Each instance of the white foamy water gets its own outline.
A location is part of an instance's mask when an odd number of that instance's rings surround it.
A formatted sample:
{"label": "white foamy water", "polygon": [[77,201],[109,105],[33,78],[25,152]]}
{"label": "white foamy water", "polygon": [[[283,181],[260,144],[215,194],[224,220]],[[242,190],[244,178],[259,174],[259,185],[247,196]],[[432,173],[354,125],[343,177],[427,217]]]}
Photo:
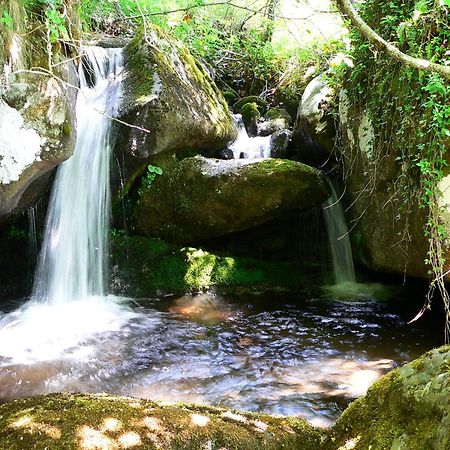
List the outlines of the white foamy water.
{"label": "white foamy water", "polygon": [[238,133],[237,139],[229,147],[232,151],[235,159],[245,158],[243,159],[267,158],[271,157],[271,136],[257,137],[249,137],[241,116],[239,113],[233,116]]}

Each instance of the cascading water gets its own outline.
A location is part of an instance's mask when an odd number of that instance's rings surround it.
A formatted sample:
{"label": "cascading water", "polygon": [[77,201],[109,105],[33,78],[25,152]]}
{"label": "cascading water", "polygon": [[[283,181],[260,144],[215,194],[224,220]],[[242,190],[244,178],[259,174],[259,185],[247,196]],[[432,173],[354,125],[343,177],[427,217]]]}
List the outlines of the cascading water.
{"label": "cascading water", "polygon": [[323,210],[328,238],[331,251],[334,274],[334,281],[336,285],[345,284],[355,284],[356,281],[351,246],[344,214],[339,198],[334,187],[331,182],[329,184],[331,195],[324,205]]}
{"label": "cascading water", "polygon": [[241,158],[246,159],[267,158],[271,157],[271,136],[267,136],[249,137],[241,116],[239,113],[233,116],[238,133],[238,137],[229,147],[232,151],[235,159],[239,159]]}
{"label": "cascading water", "polygon": [[[22,363],[50,360],[59,357],[63,351],[67,358],[70,354],[69,349],[76,353],[81,349],[76,345],[98,333],[115,331],[136,314],[121,305],[118,299],[104,296],[107,246],[107,238],[109,233],[110,193],[109,175],[111,151],[111,122],[119,104],[121,80],[123,73],[121,49],[106,49],[98,47],[89,47],[84,50],[83,62],[79,69],[80,89],[77,101],[77,143],[72,157],[60,166],[54,185],[48,211],[44,239],[31,300],[16,311],[4,315],[0,321],[0,360],[5,357],[9,362]],[[90,350],[86,347],[81,351],[85,352]]]}
{"label": "cascading water", "polygon": [[109,229],[110,191],[109,181],[111,149],[111,116],[115,115],[120,95],[120,83],[123,71],[121,49],[85,48],[85,58],[87,62],[80,70],[80,92],[77,103],[78,137],[76,146],[73,156],[61,165],[56,178],[48,211],[45,235],[34,288],[34,297],[39,301],[58,303],[104,295],[105,290],[106,254]]}

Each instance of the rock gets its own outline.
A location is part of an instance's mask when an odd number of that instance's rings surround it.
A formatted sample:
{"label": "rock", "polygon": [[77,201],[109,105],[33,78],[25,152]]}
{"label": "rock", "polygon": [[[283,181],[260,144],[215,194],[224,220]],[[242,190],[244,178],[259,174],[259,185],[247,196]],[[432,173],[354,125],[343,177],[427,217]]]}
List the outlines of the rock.
{"label": "rock", "polygon": [[220,150],[218,154],[218,159],[228,160],[233,159],[234,159],[234,155],[232,150],[230,148],[227,148]]}
{"label": "rock", "polygon": [[151,401],[105,395],[71,394],[50,394],[7,403],[0,406],[0,448],[9,450],[38,449],[125,449],[129,448],[156,449],[236,449],[244,450],[257,449],[275,450],[281,448],[314,450],[318,448],[323,432],[314,428],[304,420],[228,410],[220,408],[188,404],[159,404]]}
{"label": "rock", "polygon": [[271,154],[273,158],[286,158],[288,153],[288,148],[292,134],[289,130],[284,129],[276,132],[271,135],[270,144],[271,150]]}
{"label": "rock", "polygon": [[236,113],[241,113],[242,115],[242,110],[243,106],[249,103],[256,103],[259,111],[263,115],[267,109],[268,105],[267,101],[257,96],[246,96],[248,97],[244,97],[233,105],[233,112]]}
{"label": "rock", "polygon": [[287,129],[291,126],[292,122],[292,118],[287,111],[283,109],[272,108],[264,115],[264,120],[258,124],[258,135],[263,136],[267,136],[279,131]]}
{"label": "rock", "polygon": [[351,205],[347,213],[347,220],[356,223],[351,235],[355,257],[368,268],[375,271],[428,278],[428,268],[423,261],[427,258],[428,242],[423,231],[427,218],[427,211],[416,205],[409,214],[401,214],[403,199],[398,197],[399,189],[397,185],[400,171],[395,151],[379,159],[375,155],[376,141],[372,122],[363,107],[350,105],[346,91],[341,91],[340,96],[339,109],[341,133],[341,151],[345,159],[351,162],[352,169],[346,178],[346,200]]}
{"label": "rock", "polygon": [[166,152],[174,153],[188,149],[207,150],[220,149],[237,136],[227,103],[203,66],[192,56],[184,45],[157,27],[148,25],[146,32],[140,30],[124,50],[124,59],[126,72],[120,118],[135,127],[121,126],[116,150],[137,161],[136,163],[140,168],[150,155]]}
{"label": "rock", "polygon": [[355,401],[346,409],[333,428],[322,448],[326,450],[345,449],[350,448],[355,450],[378,449],[406,450],[445,449],[450,448],[450,346],[444,346],[429,352],[412,362],[389,373],[374,384],[365,396]]}
{"label": "rock", "polygon": [[318,76],[309,83],[304,92],[299,106],[293,131],[292,142],[295,152],[297,152],[300,161],[317,166],[320,166],[326,162],[333,150],[336,132],[334,118],[332,114],[331,105],[334,95],[334,91],[328,84],[323,76]]}
{"label": "rock", "polygon": [[141,234],[181,242],[189,242],[225,234],[259,225],[275,218],[319,204],[329,197],[323,175],[319,171],[303,164],[285,160],[273,159],[232,160],[226,161],[201,157],[183,159],[175,168],[159,177],[149,189],[143,192],[136,208],[136,229]]}
{"label": "rock", "polygon": [[302,264],[297,261],[282,261],[234,256],[222,251],[220,255],[200,248],[183,247],[156,239],[138,236],[114,236],[111,241],[111,265],[113,269],[112,290],[113,294],[136,298],[145,298],[169,294],[204,291],[213,288],[215,293],[238,293],[260,291],[286,291],[297,292],[310,280],[310,275],[302,275]]}
{"label": "rock", "polygon": [[55,67],[55,74],[61,81],[43,74],[29,73],[11,74],[15,69],[39,66],[42,61],[46,61],[46,36],[36,32],[25,36],[21,48],[31,46],[30,40],[33,40],[33,48],[39,49],[30,55],[7,55],[2,70],[3,87],[0,91],[0,222],[4,220],[19,204],[27,189],[33,184],[33,194],[28,194],[20,206],[25,207],[46,187],[46,183],[32,183],[36,180],[41,179],[60,163],[72,155],[75,143],[75,111],[77,78],[74,63],[64,61],[64,57],[55,51],[53,64],[61,63]]}
{"label": "rock", "polygon": [[242,119],[246,129],[249,137],[255,137],[258,133],[258,123],[261,116],[257,103],[246,103],[241,109]]}

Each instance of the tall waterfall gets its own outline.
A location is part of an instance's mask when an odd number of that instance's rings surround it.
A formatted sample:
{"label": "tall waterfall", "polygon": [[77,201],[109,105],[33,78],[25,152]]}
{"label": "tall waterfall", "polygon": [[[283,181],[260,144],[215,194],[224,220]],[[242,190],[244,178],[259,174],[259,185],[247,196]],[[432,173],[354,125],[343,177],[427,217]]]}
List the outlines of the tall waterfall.
{"label": "tall waterfall", "polygon": [[79,69],[80,87],[76,108],[77,120],[77,143],[72,157],[60,166],[55,181],[48,210],[44,240],[34,286],[34,298],[40,302],[59,303],[103,295],[105,291],[106,258],[109,229],[110,202],[111,117],[115,114],[119,102],[121,81],[123,71],[121,49],[105,49],[98,47],[87,47],[85,51],[84,62]]}
{"label": "tall waterfall", "polygon": [[337,284],[348,283],[356,283],[354,267],[351,246],[344,214],[340,201],[331,181],[329,185],[331,192],[331,197],[324,203],[323,210],[332,258],[335,280],[333,281]]}

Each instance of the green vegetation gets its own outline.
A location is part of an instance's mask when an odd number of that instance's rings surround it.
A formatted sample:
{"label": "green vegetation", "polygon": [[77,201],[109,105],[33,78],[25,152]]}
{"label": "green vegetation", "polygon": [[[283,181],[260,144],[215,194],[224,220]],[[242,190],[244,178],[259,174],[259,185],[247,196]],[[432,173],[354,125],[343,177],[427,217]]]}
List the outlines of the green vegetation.
{"label": "green vegetation", "polygon": [[163,173],[162,169],[159,167],[150,164],[147,166],[147,170],[141,179],[141,186],[138,190],[138,196],[142,196],[144,192],[150,189],[151,185],[158,175],[162,175]]}
{"label": "green vegetation", "polygon": [[297,291],[305,286],[307,275],[301,276],[302,266],[297,262],[265,261],[248,258],[221,256],[197,248],[185,247],[169,244],[161,240],[135,236],[127,237],[115,233],[112,239],[112,262],[116,269],[114,277],[118,278],[117,282],[120,286],[127,285],[126,291],[121,293],[136,297],[147,297],[163,293],[176,293],[195,292],[213,288],[220,292],[237,292],[259,290],[286,290]]}
{"label": "green vegetation", "polygon": [[[446,312],[449,318],[449,299],[443,283],[443,275],[446,270],[445,253],[447,236],[439,186],[440,181],[449,173],[447,152],[450,133],[450,84],[441,76],[435,73],[416,70],[395,60],[388,54],[377,50],[354,28],[351,33],[353,68],[348,71],[348,80],[346,84],[352,105],[358,110],[367,112],[374,126],[375,134],[371,173],[368,178],[366,192],[370,193],[376,186],[376,174],[383,170],[386,158],[396,159],[395,194],[391,199],[399,213],[397,219],[406,222],[404,233],[399,239],[409,243],[408,215],[419,207],[427,211],[428,218],[424,232],[430,246],[426,260],[431,280],[431,292],[428,299],[428,307],[433,289],[438,288],[444,300]],[[450,12],[443,2],[433,0],[384,2],[377,0],[372,0],[358,5],[358,11],[364,20],[385,39],[409,55],[445,65],[449,58],[448,52],[450,36],[449,17]],[[337,72],[342,76],[346,72],[341,70]],[[347,166],[351,171],[351,163]]]}

